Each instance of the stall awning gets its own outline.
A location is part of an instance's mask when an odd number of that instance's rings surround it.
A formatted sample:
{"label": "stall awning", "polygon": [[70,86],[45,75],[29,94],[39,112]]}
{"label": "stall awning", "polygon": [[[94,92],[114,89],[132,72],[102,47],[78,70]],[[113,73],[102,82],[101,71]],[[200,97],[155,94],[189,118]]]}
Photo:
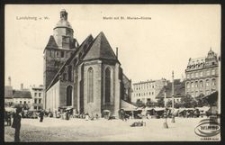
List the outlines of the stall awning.
{"label": "stall awning", "polygon": [[164,108],[157,107],[153,108],[155,111],[164,111],[166,109]]}
{"label": "stall awning", "polygon": [[126,111],[135,111],[137,107],[133,105],[122,100],[121,101],[121,109],[124,109]]}
{"label": "stall awning", "polygon": [[206,99],[211,106],[215,104],[217,102],[218,98],[218,91],[216,91],[208,95],[201,98],[199,99]]}

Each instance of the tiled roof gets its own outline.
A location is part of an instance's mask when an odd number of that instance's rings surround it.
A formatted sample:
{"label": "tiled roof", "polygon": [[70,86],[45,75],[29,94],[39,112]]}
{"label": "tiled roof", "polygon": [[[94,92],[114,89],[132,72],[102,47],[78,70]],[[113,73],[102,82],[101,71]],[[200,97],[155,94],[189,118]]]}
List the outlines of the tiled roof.
{"label": "tiled roof", "polygon": [[[100,32],[98,36],[93,40],[93,36],[91,35],[88,36],[83,42],[75,51],[68,60],[64,63],[55,76],[47,88],[47,90],[59,80],[59,74],[63,72],[65,67],[73,61],[75,57],[77,57],[82,51],[82,57],[77,60],[79,61],[83,61],[87,60],[100,59],[114,60],[118,61],[116,56],[113,51],[110,45],[103,32]],[[80,62],[76,63],[79,64],[79,63]]]}
{"label": "tiled roof", "polygon": [[57,44],[53,36],[51,35],[48,42],[46,47],[51,48],[58,48]]}
{"label": "tiled roof", "polygon": [[14,98],[32,98],[31,93],[32,92],[28,91],[23,90],[25,91],[21,90],[16,90],[15,92],[14,90],[13,97]]}
{"label": "tiled roof", "polygon": [[103,59],[114,60],[117,60],[117,58],[110,45],[103,32],[100,32],[100,33],[95,39],[90,49],[84,58],[84,60]]}

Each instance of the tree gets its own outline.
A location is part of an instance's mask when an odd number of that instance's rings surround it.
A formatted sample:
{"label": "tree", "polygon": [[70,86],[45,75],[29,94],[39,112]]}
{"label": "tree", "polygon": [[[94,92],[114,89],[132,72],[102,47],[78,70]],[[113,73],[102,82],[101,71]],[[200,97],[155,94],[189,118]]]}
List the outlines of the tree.
{"label": "tree", "polygon": [[192,99],[190,103],[191,107],[195,108],[195,106],[196,108],[198,104],[196,100]]}
{"label": "tree", "polygon": [[143,102],[139,99],[136,101],[136,105],[139,107],[144,107],[145,106]]}
{"label": "tree", "polygon": [[191,106],[191,101],[194,99],[190,96],[192,95],[187,94],[185,97],[181,98],[181,102],[183,106],[183,107],[190,108]]}
{"label": "tree", "polygon": [[175,102],[174,104],[174,108],[178,108],[181,107],[181,103],[179,102]]}
{"label": "tree", "polygon": [[167,107],[171,107],[172,105],[172,100],[168,100],[166,104]]}
{"label": "tree", "polygon": [[159,100],[158,98],[157,105],[159,107],[164,107],[164,98],[162,96]]}
{"label": "tree", "polygon": [[204,97],[205,95],[201,93],[197,98],[198,98],[197,103],[198,108],[199,107],[208,106],[209,105],[208,102]]}

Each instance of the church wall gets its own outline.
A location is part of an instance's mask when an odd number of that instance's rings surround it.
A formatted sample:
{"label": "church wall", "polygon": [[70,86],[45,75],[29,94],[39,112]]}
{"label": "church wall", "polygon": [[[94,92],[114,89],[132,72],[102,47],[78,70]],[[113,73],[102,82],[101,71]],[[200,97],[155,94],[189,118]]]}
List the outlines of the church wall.
{"label": "church wall", "polygon": [[59,81],[53,85],[46,93],[46,110],[53,111],[56,109],[58,109],[58,108],[60,104],[60,81]]}
{"label": "church wall", "polygon": [[[114,101],[115,93],[115,79],[114,81],[115,75],[115,67],[112,65],[107,64],[103,64],[102,77],[103,82],[102,80],[103,88],[102,86],[103,91],[102,104],[102,110],[110,110],[112,114],[113,111],[114,113],[114,107],[115,99]],[[111,85],[110,92],[110,103],[106,103],[105,100],[106,95],[105,88],[106,90],[105,85],[105,77],[106,69],[109,69],[110,71],[110,87]]]}
{"label": "church wall", "polygon": [[120,89],[121,87],[120,83],[121,85],[121,80],[119,78],[120,65],[117,63],[116,62],[115,69],[115,99],[114,110],[113,114],[117,116],[118,116],[118,112],[120,108],[120,107],[121,95],[120,97],[121,93],[120,91],[122,90]]}
{"label": "church wall", "polygon": [[[62,106],[66,106],[67,105],[66,103],[67,99],[66,101],[67,95],[67,87],[72,86],[73,89],[74,87],[72,82],[65,81],[67,82],[60,82],[60,104],[58,105]],[[72,97],[74,93],[72,91]],[[72,98],[72,104],[73,102],[73,96]]]}
{"label": "church wall", "polygon": [[[101,61],[95,61],[91,62],[88,62],[84,64],[84,113],[88,113],[91,116],[96,116],[97,113],[99,117],[100,115],[101,117],[101,86],[101,74]],[[87,79],[88,73],[88,69],[91,67],[93,70],[93,89],[94,87],[93,94],[93,102],[87,102],[88,92]]]}
{"label": "church wall", "polygon": [[[120,86],[121,81],[119,76],[119,72],[120,66],[117,62],[115,65],[109,64],[103,64],[102,79],[103,79],[102,84],[103,82],[103,88],[102,86],[103,91],[102,110],[110,110],[112,115],[114,115],[118,116],[118,112],[120,105],[121,85]],[[110,103],[105,103],[105,73],[107,68],[110,69],[111,74],[110,78],[111,82],[110,82],[111,84]]]}
{"label": "church wall", "polygon": [[74,94],[73,92],[73,107],[78,111],[79,111],[78,96],[79,96],[78,92],[79,94],[78,87],[78,67],[72,69],[74,69],[73,73],[74,71],[73,78],[74,82],[73,85],[74,85],[73,90]]}

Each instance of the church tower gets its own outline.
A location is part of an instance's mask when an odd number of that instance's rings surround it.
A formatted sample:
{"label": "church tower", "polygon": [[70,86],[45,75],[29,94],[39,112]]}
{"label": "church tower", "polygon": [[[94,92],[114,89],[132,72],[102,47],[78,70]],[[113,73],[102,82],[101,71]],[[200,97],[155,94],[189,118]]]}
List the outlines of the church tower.
{"label": "church tower", "polygon": [[60,19],[56,25],[53,30],[53,35],[51,35],[47,44],[44,51],[44,70],[43,74],[44,78],[44,90],[46,90],[51,82],[58,71],[79,45],[77,41],[73,36],[74,35],[74,31],[68,21],[68,14],[65,10],[61,10],[60,15]]}

